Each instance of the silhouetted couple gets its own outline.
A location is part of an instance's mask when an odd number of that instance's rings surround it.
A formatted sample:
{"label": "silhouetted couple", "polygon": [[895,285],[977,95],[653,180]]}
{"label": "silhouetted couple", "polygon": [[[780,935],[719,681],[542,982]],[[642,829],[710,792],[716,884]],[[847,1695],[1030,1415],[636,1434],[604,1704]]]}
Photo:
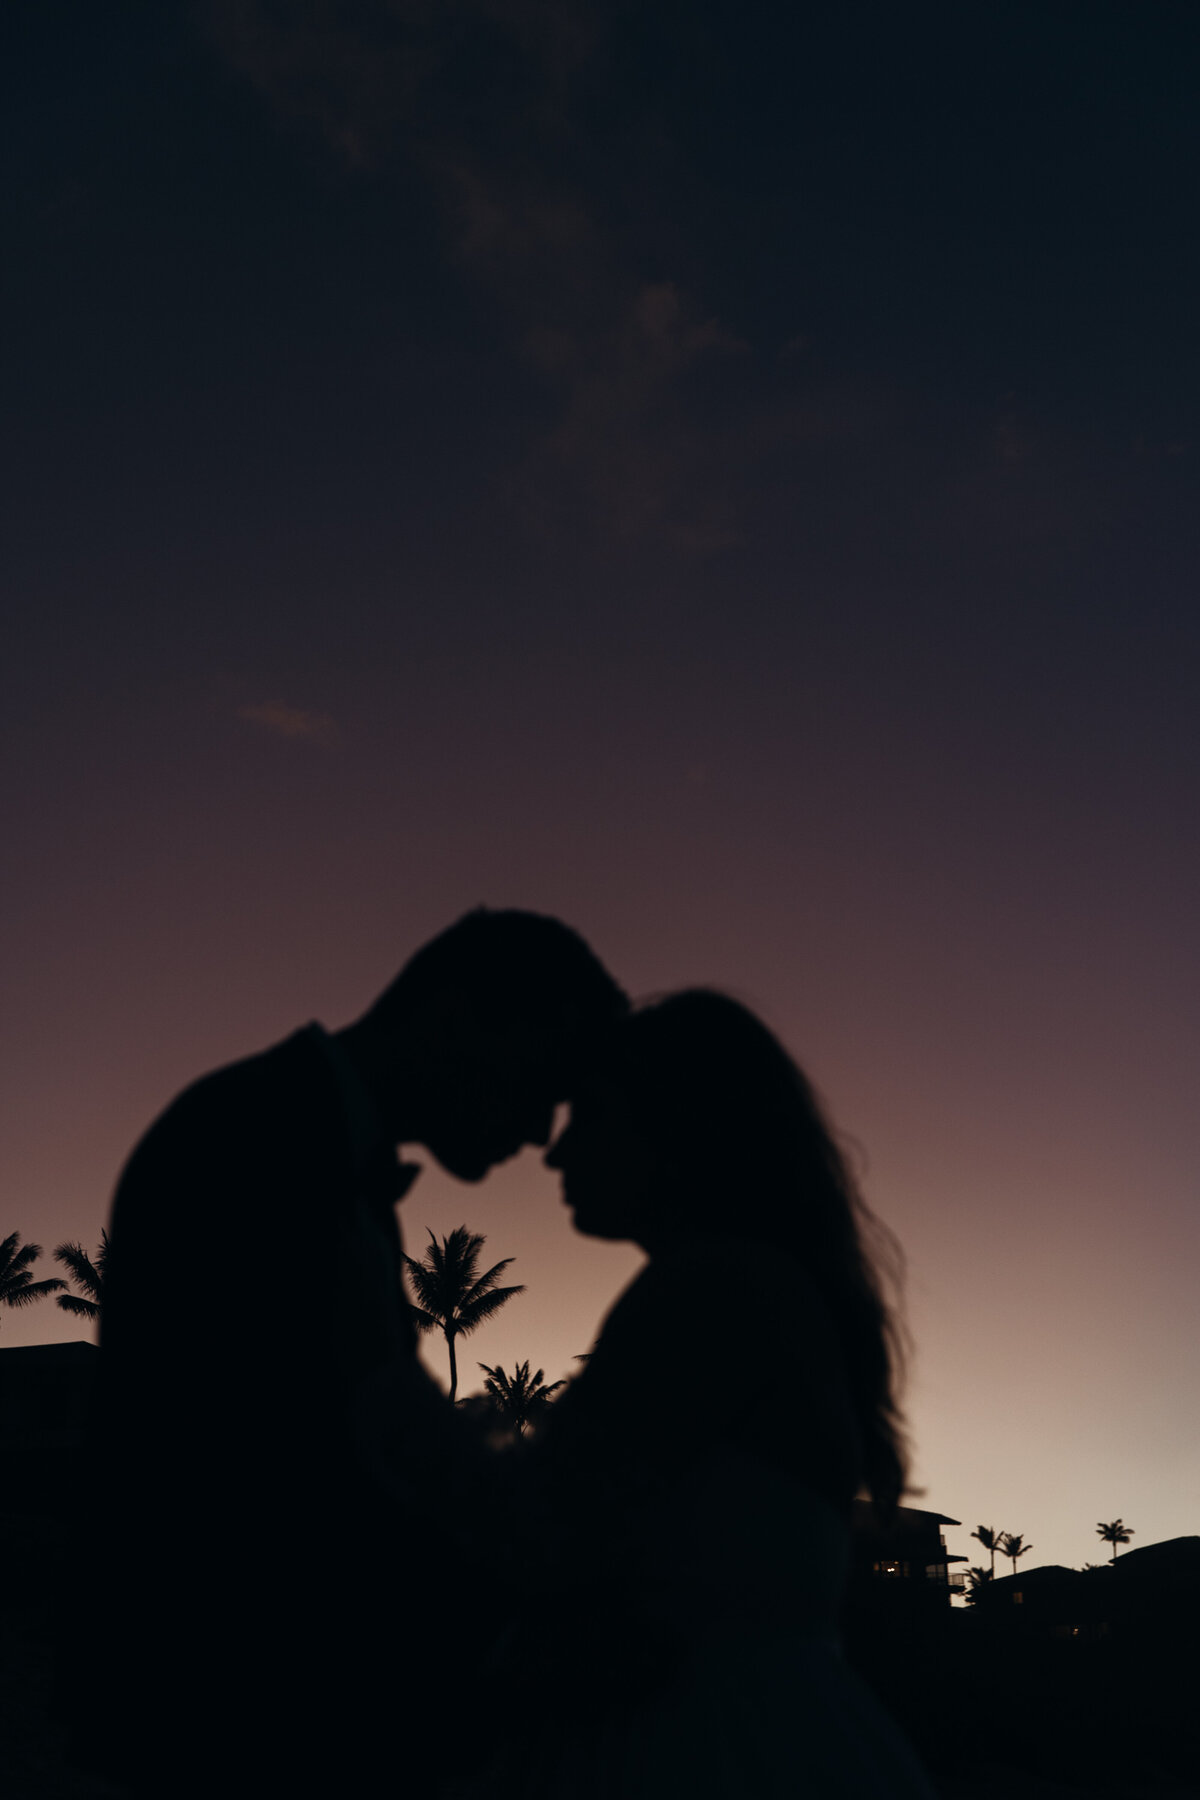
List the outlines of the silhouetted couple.
{"label": "silhouetted couple", "polygon": [[[805,1079],[767,1028],[734,1000],[695,990],[635,1010],[580,937],[551,918],[479,909],[421,949],[360,1021],[336,1033],[312,1024],[272,1050],[197,1081],[152,1125],[123,1172],[114,1204],[103,1320],[97,1458],[96,1624],[73,1682],[79,1752],[144,1796],[435,1796],[451,1777],[457,1793],[565,1800],[567,1796],[920,1796],[928,1791],[906,1748],[839,1659],[837,1633],[852,1497],[865,1486],[885,1508],[903,1489],[888,1317],[861,1237],[862,1206]],[[395,1146],[421,1144],[453,1175],[474,1183],[525,1144],[546,1144],[561,1100],[571,1120],[549,1153],[580,1232],[641,1244],[649,1262],[612,1310],[586,1369],[555,1404],[528,1455],[493,1453],[421,1370],[401,1285],[396,1203],[413,1179]]]}

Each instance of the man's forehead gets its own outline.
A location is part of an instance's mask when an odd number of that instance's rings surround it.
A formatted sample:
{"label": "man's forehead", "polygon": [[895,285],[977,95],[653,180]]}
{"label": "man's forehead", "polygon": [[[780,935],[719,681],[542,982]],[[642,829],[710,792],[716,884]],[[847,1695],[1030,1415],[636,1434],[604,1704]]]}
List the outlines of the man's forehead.
{"label": "man's forehead", "polygon": [[565,1009],[558,1013],[529,1014],[514,1024],[509,1040],[526,1076],[551,1091],[556,1101],[568,1100],[592,1075],[609,1040],[609,1030],[592,1020],[581,1018],[577,1012]]}
{"label": "man's forehead", "polygon": [[512,1034],[518,1041],[526,1043],[533,1053],[539,1053],[549,1060],[560,1062],[577,1056],[581,1045],[596,1035],[594,1027],[590,1033],[586,1024],[575,1012],[533,1012],[513,1020]]}

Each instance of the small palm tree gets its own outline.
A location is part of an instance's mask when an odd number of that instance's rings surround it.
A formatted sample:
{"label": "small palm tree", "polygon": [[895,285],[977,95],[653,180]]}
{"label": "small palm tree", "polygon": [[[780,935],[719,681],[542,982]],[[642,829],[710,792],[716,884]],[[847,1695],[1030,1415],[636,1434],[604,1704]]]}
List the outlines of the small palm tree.
{"label": "small palm tree", "polygon": [[35,1244],[20,1245],[20,1232],[13,1232],[0,1243],[0,1305],[16,1308],[28,1305],[66,1287],[66,1283],[59,1279],[53,1278],[34,1281],[29,1267],[42,1255],[42,1246]]}
{"label": "small palm tree", "polygon": [[967,1605],[973,1606],[977,1604],[982,1594],[993,1578],[993,1571],[977,1567],[970,1567],[967,1573],[967,1583],[964,1598]]}
{"label": "small palm tree", "polygon": [[529,1361],[517,1365],[511,1377],[503,1368],[477,1364],[487,1378],[484,1385],[494,1413],[504,1424],[513,1428],[519,1436],[524,1434],[525,1427],[536,1422],[545,1411],[555,1393],[567,1385],[563,1379],[545,1386],[541,1369],[531,1376]]}
{"label": "small palm tree", "polygon": [[110,1247],[106,1230],[102,1229],[100,1245],[94,1260],[77,1243],[67,1242],[55,1247],[54,1258],[67,1268],[74,1280],[85,1291],[82,1296],[68,1292],[59,1296],[56,1304],[64,1311],[89,1320],[99,1319],[103,1300],[103,1289]]}
{"label": "small palm tree", "polygon": [[981,1525],[969,1535],[981,1542],[982,1547],[990,1553],[990,1573],[994,1578],[995,1555],[1001,1547],[1001,1540],[1005,1534],[988,1527]]}
{"label": "small palm tree", "polygon": [[409,1310],[418,1331],[441,1330],[448,1344],[450,1367],[450,1401],[455,1401],[457,1386],[456,1337],[470,1334],[517,1294],[525,1291],[523,1286],[496,1287],[497,1278],[515,1259],[504,1259],[481,1275],[478,1271],[479,1253],[485,1241],[483,1235],[469,1233],[465,1227],[458,1227],[439,1243],[430,1230],[431,1245],[422,1261],[404,1255],[417,1301]]}
{"label": "small palm tree", "polygon": [[1001,1554],[1012,1560],[1014,1575],[1017,1571],[1017,1562],[1020,1557],[1032,1550],[1033,1545],[1024,1543],[1022,1534],[1014,1534],[1005,1532],[997,1544],[997,1548]]}
{"label": "small palm tree", "polygon": [[1118,1546],[1128,1543],[1135,1533],[1133,1528],[1125,1527],[1122,1520],[1119,1518],[1110,1523],[1098,1523],[1096,1528],[1103,1541],[1112,1545],[1112,1560],[1115,1564]]}

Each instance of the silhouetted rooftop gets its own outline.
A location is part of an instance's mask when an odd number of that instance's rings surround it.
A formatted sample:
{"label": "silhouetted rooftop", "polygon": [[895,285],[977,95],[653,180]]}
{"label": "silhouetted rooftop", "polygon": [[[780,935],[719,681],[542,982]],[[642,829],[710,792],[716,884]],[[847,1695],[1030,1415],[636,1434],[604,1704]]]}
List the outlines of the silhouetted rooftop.
{"label": "silhouetted rooftop", "polygon": [[1200,1574],[1200,1535],[1185,1535],[1123,1551],[1111,1565],[1112,1572],[1123,1577],[1136,1578],[1188,1574]]}
{"label": "silhouetted rooftop", "polygon": [[1051,1585],[1055,1582],[1070,1583],[1086,1580],[1090,1573],[1103,1571],[1085,1571],[1061,1565],[1041,1565],[1004,1575],[997,1575],[987,1584],[990,1591],[1033,1588]]}
{"label": "silhouetted rooftop", "polygon": [[52,1367],[77,1363],[84,1363],[98,1355],[98,1346],[91,1341],[79,1339],[38,1345],[10,1346],[0,1345],[0,1352],[12,1360],[9,1366],[15,1368],[27,1368]]}
{"label": "silhouetted rooftop", "polygon": [[[895,1510],[894,1518],[887,1530],[896,1534],[925,1531],[946,1525],[957,1526],[961,1524],[959,1520],[927,1510],[899,1505]],[[856,1498],[853,1503],[853,1528],[874,1531],[881,1529],[876,1522],[873,1504],[869,1499]]]}

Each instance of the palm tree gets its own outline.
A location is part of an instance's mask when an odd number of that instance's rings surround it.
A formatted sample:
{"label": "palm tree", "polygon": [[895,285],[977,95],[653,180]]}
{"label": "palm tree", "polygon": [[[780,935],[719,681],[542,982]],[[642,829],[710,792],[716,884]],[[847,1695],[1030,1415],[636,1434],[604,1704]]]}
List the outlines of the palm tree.
{"label": "palm tree", "polygon": [[997,1544],[997,1548],[1001,1554],[1012,1560],[1014,1575],[1017,1571],[1017,1562],[1020,1557],[1032,1550],[1033,1545],[1024,1543],[1022,1534],[1004,1533]]}
{"label": "palm tree", "polygon": [[410,1314],[419,1332],[441,1329],[447,1341],[450,1363],[450,1401],[455,1399],[457,1387],[456,1336],[470,1334],[515,1295],[525,1290],[523,1286],[496,1287],[496,1279],[515,1259],[504,1259],[480,1276],[478,1272],[478,1255],[485,1241],[483,1235],[469,1233],[463,1225],[439,1242],[430,1230],[431,1245],[422,1262],[404,1255],[418,1303],[410,1306]]}
{"label": "palm tree", "polygon": [[1122,1520],[1119,1518],[1110,1523],[1098,1523],[1096,1528],[1103,1541],[1112,1545],[1112,1560],[1115,1564],[1118,1546],[1129,1542],[1134,1532],[1133,1528],[1125,1527]]}
{"label": "palm tree", "polygon": [[992,1580],[994,1571],[976,1567],[970,1567],[967,1572],[967,1583],[964,1598],[967,1605],[973,1606],[977,1604],[983,1591]]}
{"label": "palm tree", "polygon": [[52,1293],[66,1288],[66,1283],[56,1278],[34,1281],[29,1268],[42,1253],[42,1246],[35,1244],[20,1245],[20,1232],[13,1232],[0,1243],[0,1304],[14,1308],[28,1305]]}
{"label": "palm tree", "polygon": [[518,1436],[523,1435],[526,1425],[534,1423],[545,1411],[555,1393],[568,1384],[563,1379],[545,1386],[541,1368],[531,1377],[529,1361],[517,1365],[512,1376],[507,1375],[503,1368],[477,1364],[487,1378],[484,1385],[494,1412],[503,1423],[515,1429]]}
{"label": "palm tree", "polygon": [[1001,1540],[1005,1534],[988,1527],[981,1525],[969,1535],[981,1542],[982,1547],[990,1553],[990,1575],[994,1577],[995,1554],[1001,1547]]}
{"label": "palm tree", "polygon": [[54,1258],[67,1268],[77,1284],[85,1290],[84,1296],[68,1293],[58,1296],[57,1305],[66,1312],[91,1320],[99,1319],[103,1298],[103,1289],[110,1247],[106,1230],[102,1228],[100,1245],[94,1260],[77,1243],[67,1242],[55,1247]]}

